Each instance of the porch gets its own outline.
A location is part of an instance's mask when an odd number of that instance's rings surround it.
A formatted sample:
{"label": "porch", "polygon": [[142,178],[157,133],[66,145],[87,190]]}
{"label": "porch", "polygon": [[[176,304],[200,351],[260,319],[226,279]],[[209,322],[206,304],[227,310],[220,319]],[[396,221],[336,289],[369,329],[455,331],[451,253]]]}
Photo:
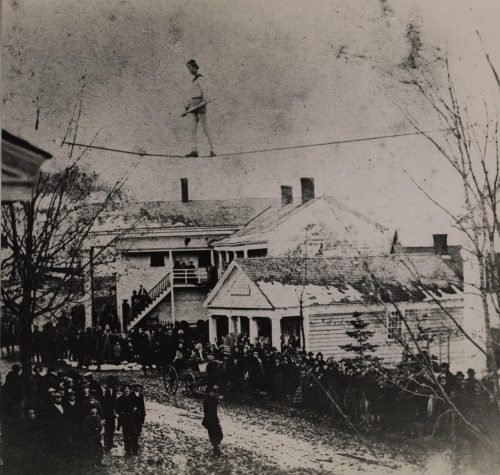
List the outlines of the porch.
{"label": "porch", "polygon": [[261,339],[268,339],[272,347],[276,348],[280,351],[282,347],[292,340],[301,342],[299,317],[293,317],[277,315],[261,316],[235,315],[220,315],[211,315],[209,318],[209,337],[210,341],[219,340],[232,335],[246,335],[252,344]]}

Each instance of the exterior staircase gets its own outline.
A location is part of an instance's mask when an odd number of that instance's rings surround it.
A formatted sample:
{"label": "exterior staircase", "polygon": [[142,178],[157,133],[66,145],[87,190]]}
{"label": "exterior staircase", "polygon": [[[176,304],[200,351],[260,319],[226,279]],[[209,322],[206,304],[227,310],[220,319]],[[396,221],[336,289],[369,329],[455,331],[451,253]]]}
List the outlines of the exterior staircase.
{"label": "exterior staircase", "polygon": [[[147,294],[148,296],[146,305],[129,324],[127,331],[129,331],[137,325],[141,321],[161,302],[171,293],[172,289],[172,283],[171,272],[168,272]],[[132,313],[133,315],[135,305],[132,309]]]}

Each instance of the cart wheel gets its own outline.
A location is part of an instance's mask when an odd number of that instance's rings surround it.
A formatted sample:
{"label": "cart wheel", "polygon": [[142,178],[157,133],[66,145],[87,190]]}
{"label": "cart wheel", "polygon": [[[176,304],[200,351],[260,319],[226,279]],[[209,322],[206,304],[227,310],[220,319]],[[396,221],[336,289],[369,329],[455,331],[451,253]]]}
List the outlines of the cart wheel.
{"label": "cart wheel", "polygon": [[193,374],[191,373],[187,373],[185,377],[185,382],[184,380],[185,387],[185,391],[187,396],[193,396],[195,393],[195,378]]}
{"label": "cart wheel", "polygon": [[163,377],[165,389],[168,394],[174,395],[177,391],[179,385],[177,372],[173,366],[167,365],[164,369],[163,373]]}

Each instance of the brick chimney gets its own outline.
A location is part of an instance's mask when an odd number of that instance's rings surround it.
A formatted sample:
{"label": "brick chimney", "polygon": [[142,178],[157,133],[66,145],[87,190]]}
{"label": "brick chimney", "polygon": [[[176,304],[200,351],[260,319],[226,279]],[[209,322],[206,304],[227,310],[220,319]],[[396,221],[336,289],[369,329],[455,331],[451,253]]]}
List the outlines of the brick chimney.
{"label": "brick chimney", "polygon": [[287,186],[283,185],[281,187],[281,200],[282,206],[285,206],[293,203],[293,190],[291,186]]}
{"label": "brick chimney", "polygon": [[301,184],[302,198],[302,202],[303,204],[315,198],[314,183],[314,179],[312,178],[302,177],[301,179],[300,177]]}
{"label": "brick chimney", "polygon": [[188,179],[186,178],[181,178],[181,198],[183,203],[185,203],[189,202],[188,189]]}
{"label": "brick chimney", "polygon": [[434,253],[437,255],[448,255],[447,234],[433,234],[433,241]]}

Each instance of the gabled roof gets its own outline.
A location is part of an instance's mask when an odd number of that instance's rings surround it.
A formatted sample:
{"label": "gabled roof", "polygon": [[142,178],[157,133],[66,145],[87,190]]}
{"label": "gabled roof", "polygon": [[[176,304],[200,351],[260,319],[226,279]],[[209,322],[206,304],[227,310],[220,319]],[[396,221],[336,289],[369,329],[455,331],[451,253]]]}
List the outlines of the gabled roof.
{"label": "gabled roof", "polygon": [[27,141],[2,129],[2,142],[8,142],[12,144],[16,145],[41,157],[45,159],[53,158],[51,154],[33,145]]}
{"label": "gabled roof", "polygon": [[[337,303],[378,303],[379,299],[376,293],[378,285],[381,298],[387,302],[407,302],[458,299],[462,297],[462,281],[443,261],[440,257],[431,255],[383,255],[385,256],[298,259],[276,258],[237,259],[228,269],[227,273],[236,266],[255,283],[274,307],[282,308],[296,305],[298,292],[304,288],[304,305],[325,305]],[[218,284],[207,301],[208,306],[213,293],[221,289]]]}
{"label": "gabled roof", "polygon": [[116,208],[111,212],[104,213],[99,218],[93,231],[115,231],[128,228],[135,223],[135,227],[156,229],[178,227],[237,227],[242,226],[263,211],[274,205],[277,200],[266,198],[245,198],[243,199],[211,200],[194,200],[186,202],[173,201],[140,202],[128,203],[122,207]]}
{"label": "gabled roof", "polygon": [[[267,242],[273,238],[273,234],[279,226],[301,212],[307,213],[320,204],[326,203],[330,213],[323,218],[325,228],[331,228],[327,231],[336,235],[332,237],[332,241],[340,239],[350,240],[355,235],[358,239],[362,233],[367,239],[383,240],[383,246],[388,248],[384,252],[389,252],[392,235],[389,236],[387,228],[352,209],[328,195],[323,195],[305,203],[294,203],[283,206],[274,206],[265,211],[241,229],[230,236],[216,242],[216,247],[250,244],[257,242]],[[363,227],[363,233],[352,232],[361,226]]]}
{"label": "gabled roof", "polygon": [[34,146],[28,142],[2,129],[2,202],[25,201],[31,199],[31,190],[42,163],[47,159],[53,157],[49,153]]}

